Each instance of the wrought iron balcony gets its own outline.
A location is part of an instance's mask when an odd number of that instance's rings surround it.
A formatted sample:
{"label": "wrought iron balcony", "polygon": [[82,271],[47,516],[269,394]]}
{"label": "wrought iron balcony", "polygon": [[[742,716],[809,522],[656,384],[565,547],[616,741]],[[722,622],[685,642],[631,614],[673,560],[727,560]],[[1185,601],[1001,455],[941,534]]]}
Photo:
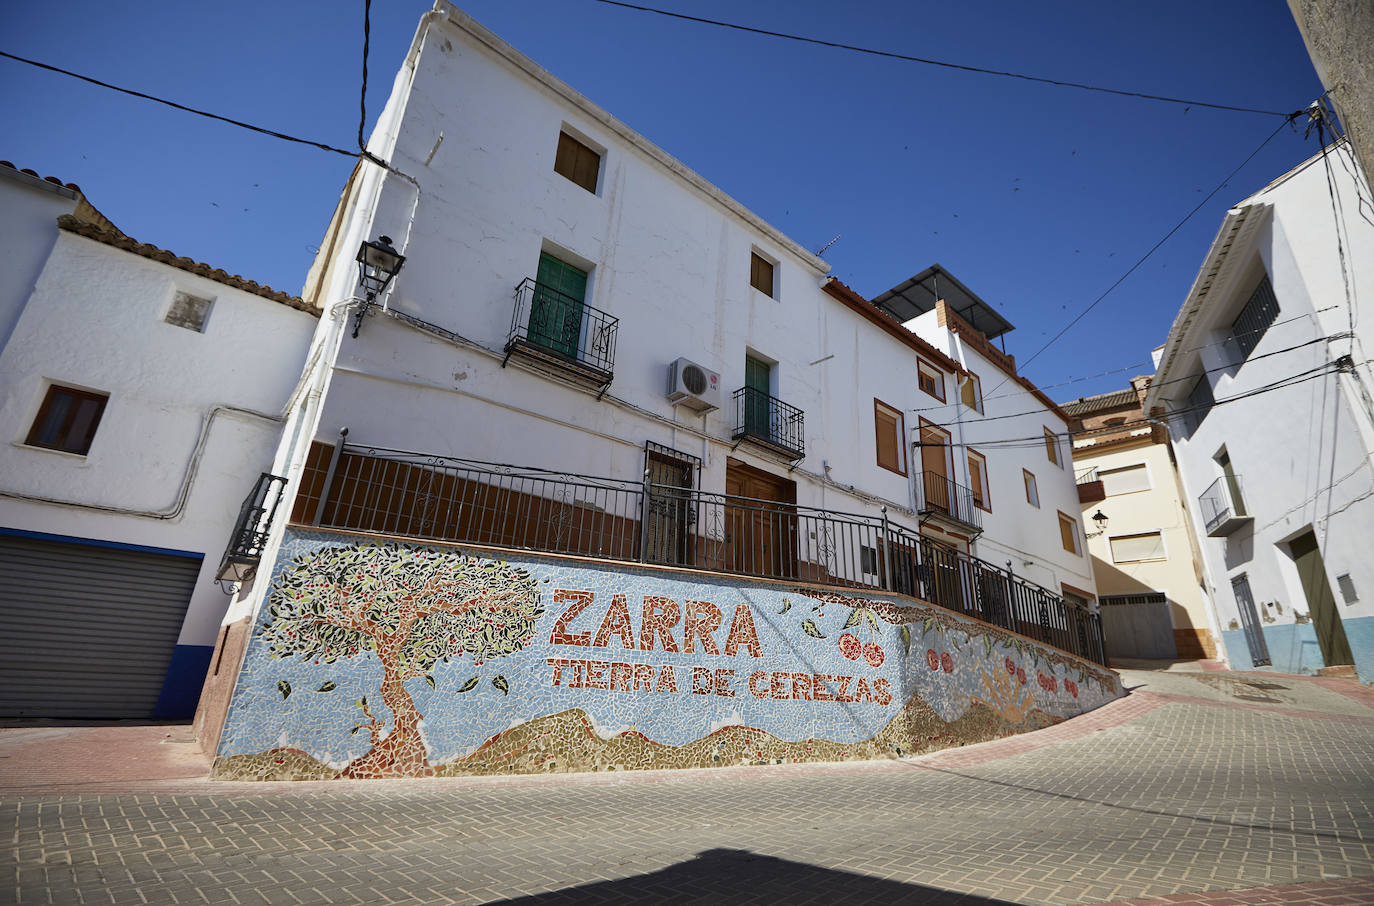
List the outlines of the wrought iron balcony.
{"label": "wrought iron balcony", "polygon": [[972,490],[962,486],[938,472],[922,471],[920,475],[921,498],[918,505],[918,512],[923,519],[930,519],[951,528],[964,531],[982,532],[981,513]]}
{"label": "wrought iron balcony", "polygon": [[1230,475],[1219,478],[1210,485],[1199,498],[1199,506],[1204,520],[1206,534],[1211,537],[1220,537],[1229,535],[1245,524],[1253,521],[1253,517],[1246,512],[1241,492],[1239,476]]}
{"label": "wrought iron balcony", "polygon": [[662,565],[845,588],[891,590],[1016,632],[1105,665],[1100,618],[1051,591],[991,563],[946,546],[880,513],[849,513],[634,480],[607,478],[350,444],[335,449],[317,442],[307,463],[293,519],[298,523],[355,531]]}
{"label": "wrought iron balcony", "polygon": [[765,447],[792,460],[800,460],[805,456],[804,437],[804,412],[799,409],[756,389],[743,387],[733,393],[734,423],[732,437],[736,440],[747,440]]}
{"label": "wrought iron balcony", "polygon": [[506,362],[514,356],[540,367],[604,390],[612,381],[619,319],[531,278],[526,278],[516,288],[511,328],[505,347]]}

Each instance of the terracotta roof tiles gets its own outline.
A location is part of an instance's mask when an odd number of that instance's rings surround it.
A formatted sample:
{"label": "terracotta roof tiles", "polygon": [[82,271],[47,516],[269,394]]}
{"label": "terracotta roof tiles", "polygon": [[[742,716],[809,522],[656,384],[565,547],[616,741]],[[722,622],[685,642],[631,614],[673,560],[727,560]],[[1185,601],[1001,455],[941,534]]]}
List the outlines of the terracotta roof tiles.
{"label": "terracotta roof tiles", "polygon": [[237,275],[230,275],[225,271],[146,243],[141,243],[116,230],[108,230],[72,215],[62,215],[57,221],[59,228],[110,246],[168,265],[316,316],[321,313],[297,297]]}

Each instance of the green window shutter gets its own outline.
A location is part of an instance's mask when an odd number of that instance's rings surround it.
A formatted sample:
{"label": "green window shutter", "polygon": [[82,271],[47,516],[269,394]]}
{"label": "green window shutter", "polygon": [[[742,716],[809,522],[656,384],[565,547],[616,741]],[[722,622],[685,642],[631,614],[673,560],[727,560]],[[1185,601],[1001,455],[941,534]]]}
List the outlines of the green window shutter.
{"label": "green window shutter", "polygon": [[538,283],[580,302],[585,302],[586,285],[588,277],[587,273],[546,253],[541,253],[536,279]]}
{"label": "green window shutter", "polygon": [[770,375],[771,369],[768,364],[752,357],[746,357],[745,384],[747,388],[766,394],[770,394]]}

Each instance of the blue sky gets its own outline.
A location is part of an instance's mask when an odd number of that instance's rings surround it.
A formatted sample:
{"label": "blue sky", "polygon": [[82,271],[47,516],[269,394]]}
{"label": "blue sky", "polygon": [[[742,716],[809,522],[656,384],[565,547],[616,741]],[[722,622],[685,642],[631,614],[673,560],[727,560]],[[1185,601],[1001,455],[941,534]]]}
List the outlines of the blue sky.
{"label": "blue sky", "polygon": [[[938,261],[1016,325],[1005,346],[1023,362],[1126,271],[1279,125],[1279,118],[1106,95],[889,60],[695,24],[583,0],[471,0],[459,5],[493,31],[810,249],[841,235],[826,255],[834,274],[870,298]],[[0,58],[0,110],[9,125],[0,158],[81,185],[96,206],[130,235],[291,292],[298,291],[352,162],[345,157],[277,141]],[[646,5],[768,29],[964,64],[1280,112],[1301,109],[1323,90],[1283,0],[1124,3],[971,1],[963,3],[664,0]],[[356,143],[362,36],[362,2],[98,3],[10,5],[0,49],[267,127],[347,149]],[[1163,339],[1227,208],[1316,151],[1315,140],[1287,128],[1137,272],[1023,372],[1059,401],[1121,387]],[[375,0],[372,11],[369,130],[428,2]]]}

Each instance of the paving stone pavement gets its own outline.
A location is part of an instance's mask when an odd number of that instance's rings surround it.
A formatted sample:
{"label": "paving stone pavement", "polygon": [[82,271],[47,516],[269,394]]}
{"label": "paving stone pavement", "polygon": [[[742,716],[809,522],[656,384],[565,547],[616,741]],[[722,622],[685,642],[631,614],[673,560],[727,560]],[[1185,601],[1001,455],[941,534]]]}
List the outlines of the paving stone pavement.
{"label": "paving stone pavement", "polygon": [[23,740],[19,731],[0,730],[0,828],[10,856],[0,902],[74,904],[175,903],[313,904],[378,903],[774,903],[1071,904],[1135,900],[1155,904],[1374,903],[1374,703],[1364,690],[1274,675],[1122,671],[1134,694],[1092,714],[1039,733],[904,761],[826,766],[345,784],[224,784],[178,775],[159,782],[63,783],[7,768],[7,740]]}

